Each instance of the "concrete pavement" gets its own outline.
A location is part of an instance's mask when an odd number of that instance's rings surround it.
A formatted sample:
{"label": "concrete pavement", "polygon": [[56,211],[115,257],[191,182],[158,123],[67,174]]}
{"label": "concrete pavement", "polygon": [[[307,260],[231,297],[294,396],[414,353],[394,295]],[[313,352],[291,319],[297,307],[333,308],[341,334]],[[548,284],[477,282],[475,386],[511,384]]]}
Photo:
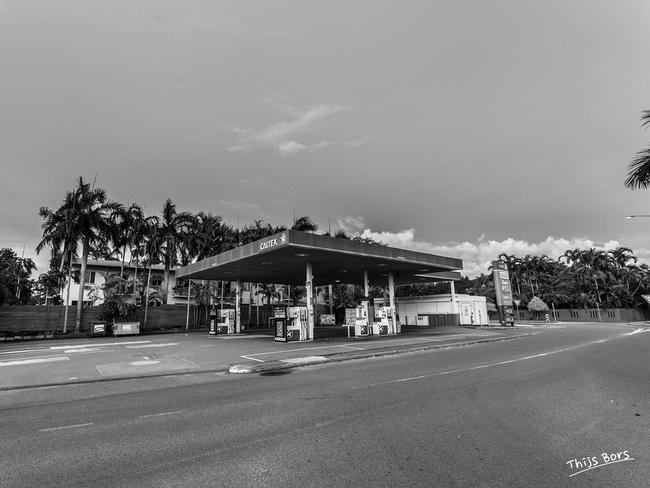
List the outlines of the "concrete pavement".
{"label": "concrete pavement", "polygon": [[480,342],[508,340],[532,333],[531,328],[479,329],[452,327],[438,327],[429,329],[410,329],[397,336],[325,339],[308,342],[276,343],[270,335],[252,332],[244,334],[211,336],[205,332],[139,336],[11,342],[0,343],[0,390],[13,389],[176,374],[219,372],[246,373],[284,369],[304,364],[365,358],[426,349],[457,346]]}

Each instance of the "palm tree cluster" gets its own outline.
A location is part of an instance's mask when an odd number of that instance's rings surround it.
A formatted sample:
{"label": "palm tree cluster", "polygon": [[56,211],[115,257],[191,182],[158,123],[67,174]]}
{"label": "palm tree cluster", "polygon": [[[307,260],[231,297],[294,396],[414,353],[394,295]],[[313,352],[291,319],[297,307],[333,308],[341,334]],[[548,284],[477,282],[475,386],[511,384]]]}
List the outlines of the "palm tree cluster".
{"label": "palm tree cluster", "polygon": [[[545,255],[539,256],[526,255],[522,258],[502,253],[498,260],[505,263],[509,270],[514,299],[521,300],[520,305],[525,307],[535,296],[550,305],[560,308],[635,308],[645,303],[641,295],[650,291],[650,270],[646,264],[637,264],[637,259],[629,248],[621,247],[608,251],[597,249],[567,249],[557,261]],[[484,274],[474,279],[461,282],[460,288],[465,292],[484,295],[491,299],[495,298],[494,286],[492,276]]]}
{"label": "palm tree cluster", "polygon": [[[41,206],[39,213],[43,220],[42,237],[36,248],[38,253],[47,246],[51,249],[50,272],[43,275],[39,280],[50,287],[52,294],[62,291],[66,276],[70,277],[73,258],[79,258],[81,263],[77,318],[74,330],[79,331],[87,264],[89,258],[114,260],[121,260],[120,279],[124,274],[124,265],[127,260],[135,266],[135,283],[140,265],[147,274],[145,291],[149,294],[152,265],[162,265],[164,269],[162,290],[160,294],[164,303],[169,292],[170,270],[176,266],[190,263],[286,230],[286,226],[274,226],[261,220],[256,220],[251,224],[241,228],[226,224],[220,216],[201,211],[196,213],[178,211],[170,197],[164,202],[159,215],[146,216],[140,205],[134,203],[127,206],[109,199],[105,190],[89,184],[80,176],[74,189],[67,192],[61,205],[55,210]],[[309,216],[304,216],[295,220],[290,229],[314,233],[319,228]],[[203,296],[209,287],[203,284],[204,291],[198,290],[195,296]],[[338,231],[337,237],[347,237],[344,232]],[[132,290],[135,297],[137,287],[133,285]],[[150,300],[148,295],[143,301],[148,304]]]}

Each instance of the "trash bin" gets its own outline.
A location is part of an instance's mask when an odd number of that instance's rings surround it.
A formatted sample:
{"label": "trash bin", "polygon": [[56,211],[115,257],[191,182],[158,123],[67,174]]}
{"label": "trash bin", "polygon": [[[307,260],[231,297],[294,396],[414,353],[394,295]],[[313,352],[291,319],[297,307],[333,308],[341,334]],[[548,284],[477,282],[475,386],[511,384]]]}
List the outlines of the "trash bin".
{"label": "trash bin", "polygon": [[90,332],[91,336],[105,336],[107,331],[107,322],[105,321],[90,321]]}

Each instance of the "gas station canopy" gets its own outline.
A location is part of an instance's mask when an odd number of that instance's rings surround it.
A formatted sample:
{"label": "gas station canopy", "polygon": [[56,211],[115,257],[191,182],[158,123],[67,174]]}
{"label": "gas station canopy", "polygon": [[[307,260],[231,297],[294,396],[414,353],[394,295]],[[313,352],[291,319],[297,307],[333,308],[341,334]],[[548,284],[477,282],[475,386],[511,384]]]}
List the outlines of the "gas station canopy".
{"label": "gas station canopy", "polygon": [[340,283],[364,283],[364,269],[371,284],[385,284],[392,272],[395,285],[459,280],[463,260],[420,252],[291,230],[287,230],[180,268],[176,272],[176,277],[186,279],[235,281],[297,285],[305,285],[305,271],[307,263],[311,263],[313,271],[313,286],[319,286]]}

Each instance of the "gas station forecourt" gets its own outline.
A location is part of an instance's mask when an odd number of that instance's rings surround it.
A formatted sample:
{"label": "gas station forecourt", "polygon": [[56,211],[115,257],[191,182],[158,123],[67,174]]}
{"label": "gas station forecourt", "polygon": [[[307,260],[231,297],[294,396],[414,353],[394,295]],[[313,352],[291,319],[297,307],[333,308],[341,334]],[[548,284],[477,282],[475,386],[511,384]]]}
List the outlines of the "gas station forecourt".
{"label": "gas station forecourt", "polygon": [[340,284],[362,284],[364,291],[362,305],[357,308],[357,325],[365,323],[366,334],[373,314],[369,312],[369,286],[388,284],[389,306],[382,311],[386,327],[383,333],[390,334],[400,333],[395,318],[395,285],[448,281],[452,283],[452,298],[455,293],[453,283],[461,278],[462,260],[454,258],[345,239],[290,230],[287,230],[177,269],[176,278],[199,280],[216,280],[236,282],[235,313],[232,333],[241,333],[241,282],[265,283],[306,286],[306,307],[290,307],[287,319],[292,319],[300,335],[299,340],[313,341],[315,320],[313,287]]}

